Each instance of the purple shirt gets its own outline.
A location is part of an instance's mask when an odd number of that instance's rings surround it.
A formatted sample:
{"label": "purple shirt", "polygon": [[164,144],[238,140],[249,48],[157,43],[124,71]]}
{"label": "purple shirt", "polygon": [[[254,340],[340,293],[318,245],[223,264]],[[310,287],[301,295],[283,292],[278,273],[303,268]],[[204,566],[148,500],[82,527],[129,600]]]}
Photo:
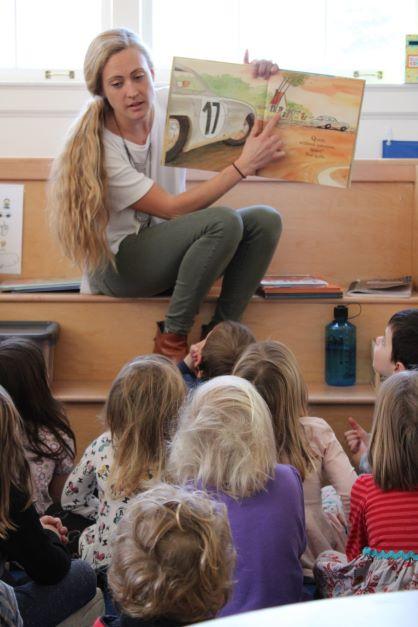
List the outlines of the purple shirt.
{"label": "purple shirt", "polygon": [[305,550],[306,544],[303,491],[300,477],[296,469],[288,465],[278,464],[275,469],[274,478],[269,480],[264,491],[242,500],[236,500],[222,493],[217,493],[216,498],[225,504],[228,510],[230,524],[234,543],[237,553],[237,562],[234,578],[236,582],[230,600],[218,615],[225,616],[269,607],[302,601],[303,574],[300,559]]}

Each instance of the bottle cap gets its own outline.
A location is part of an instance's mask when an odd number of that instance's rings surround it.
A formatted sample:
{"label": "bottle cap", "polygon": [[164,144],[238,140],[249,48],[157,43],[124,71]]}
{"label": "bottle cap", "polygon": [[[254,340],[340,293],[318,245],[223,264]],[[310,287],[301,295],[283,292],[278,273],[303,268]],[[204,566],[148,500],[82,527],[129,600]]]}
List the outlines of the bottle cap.
{"label": "bottle cap", "polygon": [[347,321],[348,317],[348,308],[344,305],[339,305],[334,308],[334,318],[337,320]]}

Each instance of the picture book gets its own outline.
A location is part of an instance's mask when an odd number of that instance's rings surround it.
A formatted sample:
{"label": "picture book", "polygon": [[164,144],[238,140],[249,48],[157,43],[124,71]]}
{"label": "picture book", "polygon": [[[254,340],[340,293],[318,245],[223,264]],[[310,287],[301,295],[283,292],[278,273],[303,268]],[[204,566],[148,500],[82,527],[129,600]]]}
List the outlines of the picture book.
{"label": "picture book", "polygon": [[316,277],[309,275],[280,276],[276,275],[269,275],[264,277],[259,286],[258,293],[266,299],[283,299],[306,298],[326,298],[331,299],[343,297],[343,291],[340,286],[329,282],[321,277]]}
{"label": "picture book", "polygon": [[282,70],[267,79],[253,77],[250,65],[175,57],[172,68],[162,160],[162,165],[219,171],[237,159],[256,119],[261,119],[265,125],[276,112],[282,113],[276,131],[283,140],[285,156],[261,169],[256,174],[263,177],[341,187],[349,186],[364,87],[364,80],[292,71]]}

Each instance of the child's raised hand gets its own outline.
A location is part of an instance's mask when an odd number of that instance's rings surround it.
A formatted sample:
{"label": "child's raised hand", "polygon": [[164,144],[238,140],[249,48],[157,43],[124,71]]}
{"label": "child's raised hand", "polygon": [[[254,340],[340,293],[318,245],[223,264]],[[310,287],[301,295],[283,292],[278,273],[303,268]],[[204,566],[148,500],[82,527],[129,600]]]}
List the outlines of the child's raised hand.
{"label": "child's raised hand", "polygon": [[348,417],[348,422],[351,429],[347,430],[344,435],[352,457],[352,459],[355,465],[359,466],[361,458],[367,453],[370,436],[352,417]]}
{"label": "child's raised hand", "polygon": [[348,420],[349,425],[351,428],[344,433],[348,445],[352,453],[357,453],[359,449],[362,444],[367,448],[369,441],[370,437],[368,433],[364,430],[358,422],[351,417],[349,417]]}
{"label": "child's raised hand", "polygon": [[191,345],[190,350],[188,354],[185,358],[184,361],[189,369],[194,372],[196,372],[201,361],[202,357],[201,353],[204,346],[206,342],[206,338],[197,343]]}

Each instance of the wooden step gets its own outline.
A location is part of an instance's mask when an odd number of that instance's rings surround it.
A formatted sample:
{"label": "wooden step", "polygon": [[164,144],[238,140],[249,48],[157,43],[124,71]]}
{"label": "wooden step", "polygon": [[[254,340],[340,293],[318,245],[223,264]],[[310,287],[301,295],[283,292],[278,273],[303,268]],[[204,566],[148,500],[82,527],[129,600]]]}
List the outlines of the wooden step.
{"label": "wooden step", "polygon": [[[352,386],[343,387],[329,386],[325,384],[308,383],[309,399],[310,406],[321,405],[371,405],[374,403],[376,394],[375,388],[370,384],[360,384]],[[111,381],[81,381],[55,380],[52,385],[54,396],[62,402],[77,404],[101,404],[105,402],[108,393],[111,385]]]}
{"label": "wooden step", "polygon": [[[87,445],[105,429],[103,418],[103,407],[111,385],[111,381],[53,381],[53,395],[64,404],[72,426],[76,434],[78,457],[82,454]],[[347,417],[352,416],[360,420],[365,428],[370,429],[376,390],[370,385],[358,385],[347,387],[333,387],[322,384],[309,384],[309,401],[310,415],[319,416],[327,420],[334,430],[345,448],[344,432],[347,428]]]}
{"label": "wooden step", "polygon": [[[62,381],[111,381],[125,362],[137,355],[151,353],[157,320],[163,319],[168,305],[168,298],[130,299],[119,299],[102,296],[90,296],[75,294],[1,294],[0,299],[0,320],[50,320],[60,323],[60,335],[55,352],[55,379]],[[349,305],[350,315],[361,314],[353,320],[357,328],[357,381],[361,384],[368,384],[372,378],[371,363],[371,339],[384,332],[388,319],[399,309],[418,306],[418,298],[415,294],[412,298],[402,300],[372,297],[366,297],[360,301],[346,298],[337,300],[301,300],[267,301],[259,297],[254,297],[246,310],[243,320],[253,331],[259,340],[273,339],[282,341],[293,350],[299,362],[307,383],[322,383],[324,379],[324,327],[333,317],[333,309],[336,304],[345,303]],[[214,298],[208,298],[202,306],[200,313],[190,337],[191,342],[198,340],[201,324],[209,320],[214,306]]]}

